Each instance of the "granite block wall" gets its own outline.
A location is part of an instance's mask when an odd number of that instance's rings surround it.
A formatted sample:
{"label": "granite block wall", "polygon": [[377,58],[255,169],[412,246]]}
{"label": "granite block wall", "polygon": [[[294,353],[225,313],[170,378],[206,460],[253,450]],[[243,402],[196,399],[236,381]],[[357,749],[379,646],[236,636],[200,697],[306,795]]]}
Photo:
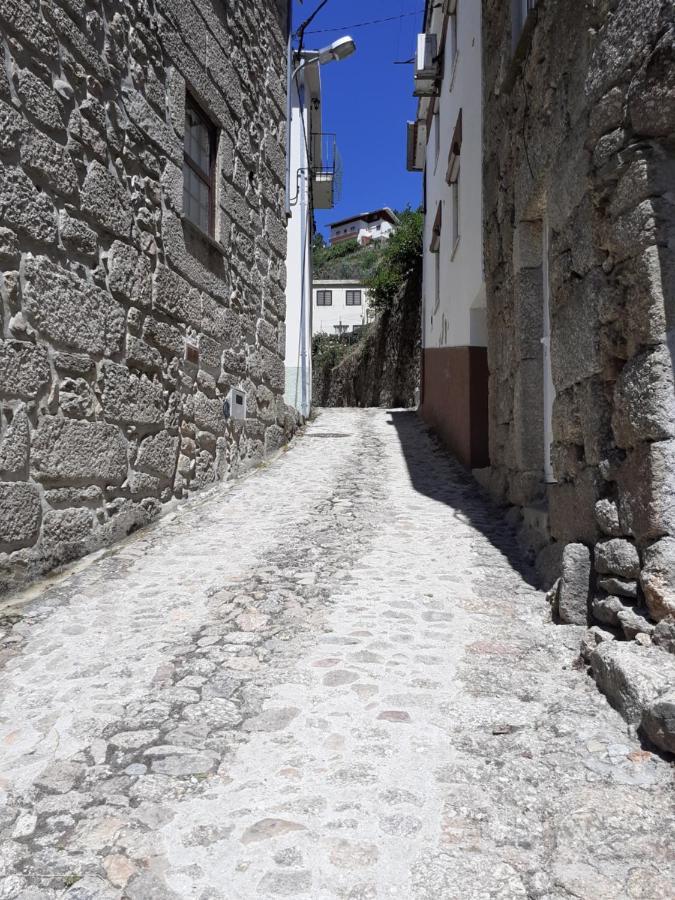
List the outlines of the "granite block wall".
{"label": "granite block wall", "polygon": [[[562,606],[567,621],[585,622],[592,618],[620,628],[620,612],[642,615],[646,635],[657,621],[675,613],[675,393],[673,377],[675,334],[675,5],[672,0],[587,0],[571,3],[540,0],[513,46],[511,3],[483,0],[484,32],[485,197],[484,213],[489,325],[491,491],[516,507],[547,511],[547,528],[528,536],[541,570],[552,576],[562,566],[567,593]],[[550,297],[550,343],[555,399],[552,418],[552,459],[554,483],[544,483],[544,291],[547,283]],[[545,259],[545,232],[551,249]]]}
{"label": "granite block wall", "polygon": [[[164,503],[255,465],[289,436],[297,421],[284,404],[283,330],[286,244],[284,206],[286,45],[288,24],[284,0],[223,3],[209,0],[3,0],[0,8],[0,591],[112,540],[149,521]],[[182,211],[185,106],[188,91],[217,128],[214,233],[207,236],[189,222]],[[232,386],[247,393],[247,419],[226,419],[223,404]]]}

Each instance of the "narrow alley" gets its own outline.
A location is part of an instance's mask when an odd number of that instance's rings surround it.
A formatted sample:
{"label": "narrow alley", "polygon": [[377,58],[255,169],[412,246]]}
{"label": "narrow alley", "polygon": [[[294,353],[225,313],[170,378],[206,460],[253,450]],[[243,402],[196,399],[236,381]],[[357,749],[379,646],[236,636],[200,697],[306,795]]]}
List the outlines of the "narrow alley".
{"label": "narrow alley", "polygon": [[545,595],[530,584],[510,529],[461,468],[433,444],[413,412],[338,409],[323,411],[289,451],[239,483],[214,488],[177,507],[155,525],[15,598],[1,620],[0,897],[33,900],[298,897],[362,900],[369,898],[556,898],[670,898],[675,896],[674,829],[670,763],[641,746],[577,662],[582,627],[553,625]]}

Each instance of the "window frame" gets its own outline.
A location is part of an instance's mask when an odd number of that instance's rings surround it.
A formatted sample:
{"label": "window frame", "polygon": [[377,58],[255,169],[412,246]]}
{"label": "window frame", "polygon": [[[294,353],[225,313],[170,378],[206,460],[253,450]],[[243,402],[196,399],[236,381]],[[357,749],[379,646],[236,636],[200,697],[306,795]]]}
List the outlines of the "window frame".
{"label": "window frame", "polygon": [[195,115],[206,128],[209,142],[209,169],[207,173],[188,153],[186,147],[186,134],[183,141],[183,153],[184,163],[191,171],[208,188],[208,229],[205,233],[202,226],[186,213],[184,201],[184,215],[191,225],[211,238],[215,238],[216,216],[216,171],[218,151],[218,127],[210,118],[191,93],[186,90],[185,105],[186,118],[189,111]]}
{"label": "window frame", "polygon": [[[345,305],[351,307],[360,307],[363,305],[362,300],[362,289],[347,289],[345,292]],[[353,298],[350,301],[350,295],[358,295],[358,302],[355,302]]]}
{"label": "window frame", "polygon": [[316,294],[316,307],[330,307],[333,305],[332,298],[332,289],[317,289]]}

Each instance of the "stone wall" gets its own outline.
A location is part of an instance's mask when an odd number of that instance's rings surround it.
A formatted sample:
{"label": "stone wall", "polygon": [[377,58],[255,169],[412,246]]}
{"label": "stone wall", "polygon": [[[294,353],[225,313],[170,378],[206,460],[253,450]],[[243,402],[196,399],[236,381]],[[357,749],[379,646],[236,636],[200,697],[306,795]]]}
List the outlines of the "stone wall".
{"label": "stone wall", "polygon": [[413,271],[389,308],[378,314],[365,336],[337,366],[330,365],[322,367],[315,365],[313,371],[313,402],[314,406],[337,407],[411,407],[416,403],[415,397],[420,381],[421,313],[421,266],[417,266]]}
{"label": "stone wall", "polygon": [[[282,442],[295,423],[284,403],[283,333],[285,269],[284,160],[286,0],[222,3],[215,0],[2,0],[0,16],[0,590],[113,539],[155,517],[162,503],[254,465]],[[200,234],[183,216],[183,148],[186,89],[190,91],[218,128],[216,231],[211,239]],[[244,422],[226,421],[222,404],[232,385],[246,390],[249,416]]]}
{"label": "stone wall", "polygon": [[[553,573],[565,550],[560,613],[565,621],[586,622],[591,616],[615,628],[623,627],[622,617],[640,616],[644,633],[675,609],[675,395],[672,375],[675,323],[675,5],[673,0],[585,0],[569,3],[540,0],[513,53],[511,37],[511,3],[484,0],[485,235],[489,326],[491,491],[522,510],[522,535],[535,547],[541,572]],[[544,231],[548,228],[552,374],[555,392],[552,423],[554,484],[543,484],[544,428],[542,337],[544,333]]]}

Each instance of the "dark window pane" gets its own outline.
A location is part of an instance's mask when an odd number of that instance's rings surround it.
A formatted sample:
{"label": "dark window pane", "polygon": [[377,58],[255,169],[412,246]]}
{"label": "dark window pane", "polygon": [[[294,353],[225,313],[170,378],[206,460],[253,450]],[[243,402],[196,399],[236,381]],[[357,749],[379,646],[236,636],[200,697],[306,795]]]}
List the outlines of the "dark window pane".
{"label": "dark window pane", "polygon": [[185,151],[189,158],[193,161],[208,175],[210,167],[210,142],[209,129],[193,110],[188,107],[186,111],[185,136]]}

